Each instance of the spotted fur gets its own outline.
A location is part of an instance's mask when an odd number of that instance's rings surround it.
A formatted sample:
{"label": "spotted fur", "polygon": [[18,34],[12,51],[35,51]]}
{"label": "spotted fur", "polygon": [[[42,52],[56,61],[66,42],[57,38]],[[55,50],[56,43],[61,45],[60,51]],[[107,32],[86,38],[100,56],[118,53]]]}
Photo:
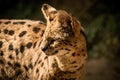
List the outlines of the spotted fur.
{"label": "spotted fur", "polygon": [[6,20],[4,19],[0,20],[0,80],[82,80],[82,78],[84,70],[84,66],[86,61],[87,55],[86,40],[83,28],[77,20],[65,11],[63,10],[57,10],[49,5],[47,4],[43,4],[42,9],[43,14],[47,21],[47,22],[46,26],[43,22],[39,21],[29,20]]}

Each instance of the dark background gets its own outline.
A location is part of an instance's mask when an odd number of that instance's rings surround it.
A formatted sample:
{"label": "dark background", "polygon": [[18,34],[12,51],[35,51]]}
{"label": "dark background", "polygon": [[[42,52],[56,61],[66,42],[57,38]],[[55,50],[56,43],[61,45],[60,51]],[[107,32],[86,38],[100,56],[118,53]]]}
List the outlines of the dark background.
{"label": "dark background", "polygon": [[41,11],[41,6],[43,3],[47,3],[53,6],[58,9],[63,9],[69,12],[74,16],[81,22],[82,26],[84,26],[85,30],[88,40],[88,55],[89,55],[86,68],[85,80],[120,80],[120,8],[118,0],[0,0],[0,19],[6,18],[9,19],[29,19],[40,20],[45,21]]}

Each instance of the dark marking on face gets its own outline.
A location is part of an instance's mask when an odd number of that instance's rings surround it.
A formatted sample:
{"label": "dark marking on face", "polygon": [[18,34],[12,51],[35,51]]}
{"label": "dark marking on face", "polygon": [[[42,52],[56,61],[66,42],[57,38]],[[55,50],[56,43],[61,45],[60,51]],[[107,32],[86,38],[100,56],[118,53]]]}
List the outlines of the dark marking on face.
{"label": "dark marking on face", "polygon": [[17,56],[19,52],[17,48],[15,51],[15,52]]}
{"label": "dark marking on face", "polygon": [[36,70],[36,73],[40,72],[39,71],[38,67]]}
{"label": "dark marking on face", "polygon": [[13,29],[12,31],[11,29],[8,34],[12,36],[14,33]]}
{"label": "dark marking on face", "polygon": [[4,42],[0,41],[0,48],[2,48],[3,43]]}
{"label": "dark marking on face", "polygon": [[37,43],[36,41],[33,46],[33,48],[35,48]]}
{"label": "dark marking on face", "polygon": [[43,59],[47,59],[49,57],[47,56]]}
{"label": "dark marking on face", "polygon": [[9,21],[5,21],[7,22],[4,22],[4,24],[8,24],[12,22]]}
{"label": "dark marking on face", "polygon": [[27,48],[30,49],[32,45],[32,42],[28,42],[26,45]]}
{"label": "dark marking on face", "polygon": [[10,59],[13,59],[13,56],[11,55],[10,54],[8,58]]}
{"label": "dark marking on face", "polygon": [[24,67],[27,72],[28,70],[28,68],[25,64]]}
{"label": "dark marking on face", "polygon": [[16,62],[14,65],[15,68],[20,68],[21,67],[20,63]]}
{"label": "dark marking on face", "polygon": [[19,37],[23,37],[27,32],[28,31],[22,31],[19,35]]}
{"label": "dark marking on face", "polygon": [[41,28],[35,27],[33,28],[33,32],[38,33],[40,29]]}
{"label": "dark marking on face", "polygon": [[22,44],[20,47],[20,52],[23,53],[25,49],[25,48]]}
{"label": "dark marking on face", "polygon": [[8,48],[8,50],[13,50],[13,45],[11,43]]}
{"label": "dark marking on face", "polygon": [[74,53],[73,51],[72,56],[75,56],[75,52]]}
{"label": "dark marking on face", "polygon": [[2,50],[1,52],[0,50],[0,56],[3,56],[4,55]]}
{"label": "dark marking on face", "polygon": [[9,61],[8,64],[9,66],[13,66],[12,65]]}
{"label": "dark marking on face", "polygon": [[20,22],[13,22],[13,24],[22,24],[22,25],[26,23],[22,21]]}
{"label": "dark marking on face", "polygon": [[5,29],[2,31],[6,34],[9,32],[7,31],[9,30]]}
{"label": "dark marking on face", "polygon": [[28,66],[29,68],[33,69],[33,66],[31,62]]}

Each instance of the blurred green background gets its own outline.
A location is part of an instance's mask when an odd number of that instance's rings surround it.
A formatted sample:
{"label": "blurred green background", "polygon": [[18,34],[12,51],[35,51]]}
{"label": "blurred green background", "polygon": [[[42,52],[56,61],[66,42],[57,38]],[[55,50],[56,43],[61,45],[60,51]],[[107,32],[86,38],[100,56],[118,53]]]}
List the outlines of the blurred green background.
{"label": "blurred green background", "polygon": [[74,16],[80,21],[82,25],[85,29],[85,32],[87,36],[88,42],[88,59],[85,72],[86,72],[84,80],[120,80],[120,36],[120,13],[119,4],[118,0],[0,0],[0,19],[4,18],[11,19],[29,19],[40,20],[45,21],[41,11],[41,6],[43,3],[47,3],[53,6],[58,9],[63,9],[67,11]]}

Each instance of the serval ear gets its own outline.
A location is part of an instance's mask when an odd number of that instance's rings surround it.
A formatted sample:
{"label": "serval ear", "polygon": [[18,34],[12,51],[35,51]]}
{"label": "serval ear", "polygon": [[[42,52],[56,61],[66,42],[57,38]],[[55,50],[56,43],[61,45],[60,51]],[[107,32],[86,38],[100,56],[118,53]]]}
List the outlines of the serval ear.
{"label": "serval ear", "polygon": [[77,33],[78,35],[80,31],[84,32],[84,28],[82,27],[80,22],[74,17],[72,17],[71,20],[72,29],[73,29],[77,36]]}
{"label": "serval ear", "polygon": [[47,21],[52,21],[55,15],[56,12],[57,14],[57,10],[51,6],[47,4],[43,4],[41,10],[42,8],[42,12]]}

